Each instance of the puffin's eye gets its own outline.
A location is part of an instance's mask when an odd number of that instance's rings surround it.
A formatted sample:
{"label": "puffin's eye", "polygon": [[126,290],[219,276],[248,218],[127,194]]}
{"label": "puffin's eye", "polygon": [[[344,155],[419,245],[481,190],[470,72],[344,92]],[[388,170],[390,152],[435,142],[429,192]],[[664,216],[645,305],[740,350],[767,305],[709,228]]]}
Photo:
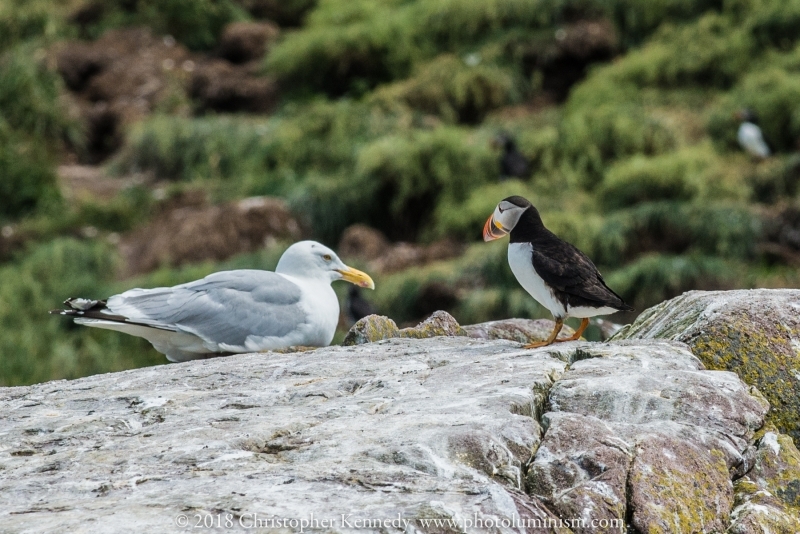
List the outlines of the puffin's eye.
{"label": "puffin's eye", "polygon": [[325,254],[322,256],[325,261],[331,261],[332,259],[331,255],[327,254]]}

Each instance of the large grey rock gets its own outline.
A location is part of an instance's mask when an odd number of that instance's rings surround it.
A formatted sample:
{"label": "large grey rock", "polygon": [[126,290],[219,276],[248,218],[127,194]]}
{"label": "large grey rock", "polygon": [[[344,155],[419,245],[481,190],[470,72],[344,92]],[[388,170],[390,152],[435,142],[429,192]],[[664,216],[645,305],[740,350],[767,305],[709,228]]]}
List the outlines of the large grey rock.
{"label": "large grey rock", "polygon": [[343,530],[342,514],[350,519],[437,518],[496,520],[519,518],[556,519],[539,502],[522,492],[523,467],[540,441],[541,427],[531,414],[540,411],[552,383],[568,364],[543,352],[533,353],[508,342],[479,342],[463,338],[401,339],[348,348],[335,347],[300,353],[243,355],[0,390],[0,523],[12,532],[161,532],[175,530],[176,516],[186,513],[191,526],[209,514],[241,518],[248,525],[253,515],[294,519],[316,517],[335,521],[335,531]]}
{"label": "large grey rock", "polygon": [[[667,342],[607,343],[569,343],[527,351],[514,342],[478,340],[457,336],[426,339],[397,338],[353,347],[334,347],[290,354],[248,354],[0,390],[0,530],[12,532],[161,532],[191,530],[199,521],[246,531],[259,518],[264,531],[300,531],[300,520],[317,521],[315,531],[340,532],[352,528],[372,532],[623,532],[627,518],[641,532],[709,532],[726,528],[732,502],[731,478],[747,470],[754,458],[753,429],[761,425],[766,404],[731,373],[706,371],[682,344]],[[619,520],[600,531],[585,520]],[[682,528],[697,517],[708,522]]]}
{"label": "large grey rock", "polygon": [[781,431],[792,436],[795,442],[800,441],[800,290],[781,289],[773,290],[760,289],[716,292],[692,291],[644,311],[635,322],[618,333],[613,339],[670,339],[687,343],[694,354],[709,368],[736,372],[746,383],[758,388],[773,406],[767,419]]}
{"label": "large grey rock", "polygon": [[705,371],[701,363],[682,344],[665,342],[624,342],[609,344],[574,343],[548,348],[566,360],[577,360],[549,392],[549,411],[543,415],[547,431],[527,474],[528,490],[562,517],[581,517],[586,523],[575,532],[594,532],[591,520],[628,521],[640,532],[719,532],[726,529],[733,500],[732,476],[743,474],[752,464],[754,431],[760,427],[769,405],[762,399],[750,395],[747,387],[734,373]]}

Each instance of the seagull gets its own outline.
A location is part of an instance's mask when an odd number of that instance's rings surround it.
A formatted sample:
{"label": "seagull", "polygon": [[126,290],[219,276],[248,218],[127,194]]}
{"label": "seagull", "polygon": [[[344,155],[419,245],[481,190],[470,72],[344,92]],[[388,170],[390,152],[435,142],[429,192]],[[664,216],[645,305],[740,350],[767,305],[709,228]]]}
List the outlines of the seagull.
{"label": "seagull", "polygon": [[366,316],[376,314],[377,312],[373,304],[364,298],[358,286],[354,285],[348,287],[348,294],[345,307],[348,318],[353,324]]}
{"label": "seagull", "polygon": [[[501,201],[485,224],[483,234],[484,241],[496,240],[510,233],[508,262],[517,280],[528,293],[553,314],[556,326],[546,341],[528,344],[524,348],[536,348],[563,341],[571,341],[579,339],[589,323],[589,317],[614,313],[618,311],[633,311],[632,307],[628,305],[606,285],[599,271],[589,258],[574,246],[560,239],[543,225],[539,212],[529,201],[520,196],[512,196]],[[580,326],[570,338],[557,339],[566,317],[582,318]]]}
{"label": "seagull", "polygon": [[494,140],[495,146],[502,147],[503,153],[499,162],[501,179],[514,178],[527,178],[530,174],[529,163],[527,159],[517,148],[516,143],[512,137],[505,133],[500,133]]}
{"label": "seagull", "polygon": [[171,361],[176,362],[231,354],[271,350],[295,346],[327,346],[332,341],[339,319],[339,302],[331,286],[332,281],[344,280],[365,288],[374,289],[374,282],[367,274],[345,265],[331,249],[315,241],[302,241],[292,245],[283,253],[274,272],[259,270],[237,270],[217,272],[199,280],[175,286],[149,289],[132,289],[104,300],[73,298],[64,301],[67,308],[49,312],[72,317],[77,324],[119,331],[144,338]]}
{"label": "seagull", "polygon": [[737,139],[742,149],[755,158],[764,159],[768,158],[771,154],[770,148],[764,139],[762,131],[757,123],[758,121],[756,116],[750,109],[743,109],[734,116],[741,121],[737,134]]}

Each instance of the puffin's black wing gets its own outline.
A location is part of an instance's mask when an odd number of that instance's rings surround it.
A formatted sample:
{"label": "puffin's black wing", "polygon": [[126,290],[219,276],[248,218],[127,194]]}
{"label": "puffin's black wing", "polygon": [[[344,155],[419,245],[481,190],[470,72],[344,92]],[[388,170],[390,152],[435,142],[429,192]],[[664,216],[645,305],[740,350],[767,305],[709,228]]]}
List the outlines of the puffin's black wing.
{"label": "puffin's black wing", "polygon": [[532,261],[533,266],[537,273],[548,285],[564,294],[565,300],[570,306],[610,307],[623,311],[629,311],[633,309],[608,287],[596,267],[588,257],[574,246],[552,235],[548,239],[533,244]]}

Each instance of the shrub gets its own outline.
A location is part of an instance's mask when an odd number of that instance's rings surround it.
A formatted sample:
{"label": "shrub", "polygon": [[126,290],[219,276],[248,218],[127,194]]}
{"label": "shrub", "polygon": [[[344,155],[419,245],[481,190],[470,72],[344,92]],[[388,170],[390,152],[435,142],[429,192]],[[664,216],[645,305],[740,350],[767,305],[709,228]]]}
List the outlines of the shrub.
{"label": "shrub", "polygon": [[266,154],[268,147],[266,140],[267,127],[257,122],[238,121],[229,117],[213,117],[197,119],[176,118],[164,116],[156,116],[133,126],[130,132],[126,144],[114,164],[113,169],[119,173],[150,171],[158,178],[173,180],[228,179],[266,169]]}
{"label": "shrub", "polygon": [[146,25],[158,33],[171,35],[191,49],[198,50],[207,50],[215,45],[225,25],[231,22],[248,18],[247,12],[233,0],[112,0],[104,5],[102,17],[87,28],[88,35],[96,38],[109,28],[136,25]]}
{"label": "shrub", "polygon": [[652,156],[666,152],[674,148],[676,144],[676,137],[663,122],[647,113],[642,106],[632,103],[615,103],[611,102],[594,107],[579,107],[570,105],[570,110],[562,124],[560,134],[561,154],[577,171],[583,177],[581,185],[591,189],[601,182],[607,165],[614,160],[637,154]]}
{"label": "shrub", "polygon": [[473,124],[481,121],[489,110],[515,101],[519,94],[512,74],[508,71],[493,65],[480,64],[475,66],[467,66],[463,60],[452,54],[442,54],[432,61],[421,66],[411,78],[379,89],[375,94],[375,100],[388,102],[401,101],[422,112],[437,115],[449,122],[459,122]]}
{"label": "shrub", "polygon": [[59,17],[53,15],[54,7],[52,3],[40,0],[8,0],[0,4],[0,53],[21,42],[42,37],[51,38],[58,36],[63,30],[63,25]]}
{"label": "shrub", "polygon": [[692,149],[648,158],[639,154],[610,167],[605,179],[597,191],[599,204],[606,210],[614,210],[632,206],[642,202],[667,200],[684,201],[696,198],[707,184],[703,183],[704,172],[713,162],[705,152]]}
{"label": "shrub", "polygon": [[28,139],[12,132],[0,122],[0,196],[3,200],[0,204],[0,220],[8,218],[18,218],[31,213],[43,205],[57,201],[60,197],[51,160],[44,148],[37,142]]}
{"label": "shrub", "polygon": [[406,134],[385,135],[359,149],[353,174],[311,175],[292,204],[312,216],[311,224],[316,234],[329,241],[334,241],[345,227],[356,222],[369,224],[379,229],[392,239],[411,240],[435,235],[437,207],[442,202],[459,203],[466,199],[469,190],[496,174],[494,158],[486,143],[470,137],[465,130],[452,127],[441,127],[431,131],[413,130]]}
{"label": "shrub", "polygon": [[730,287],[731,281],[737,277],[739,264],[728,262],[716,257],[697,254],[672,255],[666,254],[649,254],[643,256],[625,267],[606,275],[606,282],[630,304],[639,311],[692,289],[718,290]]}
{"label": "shrub", "polygon": [[3,111],[2,118],[10,128],[51,143],[67,138],[74,143],[80,142],[80,132],[76,123],[69,119],[58,98],[61,87],[61,81],[55,73],[48,70],[37,59],[45,53],[34,45],[20,45],[0,55],[0,107]]}
{"label": "shrub", "polygon": [[728,87],[750,66],[751,57],[756,53],[755,43],[747,29],[733,24],[728,17],[716,14],[709,14],[692,23],[682,27],[666,26],[640,49],[632,51],[609,69],[609,75],[620,81],[633,83],[641,87],[649,86],[674,87],[689,85]]}

